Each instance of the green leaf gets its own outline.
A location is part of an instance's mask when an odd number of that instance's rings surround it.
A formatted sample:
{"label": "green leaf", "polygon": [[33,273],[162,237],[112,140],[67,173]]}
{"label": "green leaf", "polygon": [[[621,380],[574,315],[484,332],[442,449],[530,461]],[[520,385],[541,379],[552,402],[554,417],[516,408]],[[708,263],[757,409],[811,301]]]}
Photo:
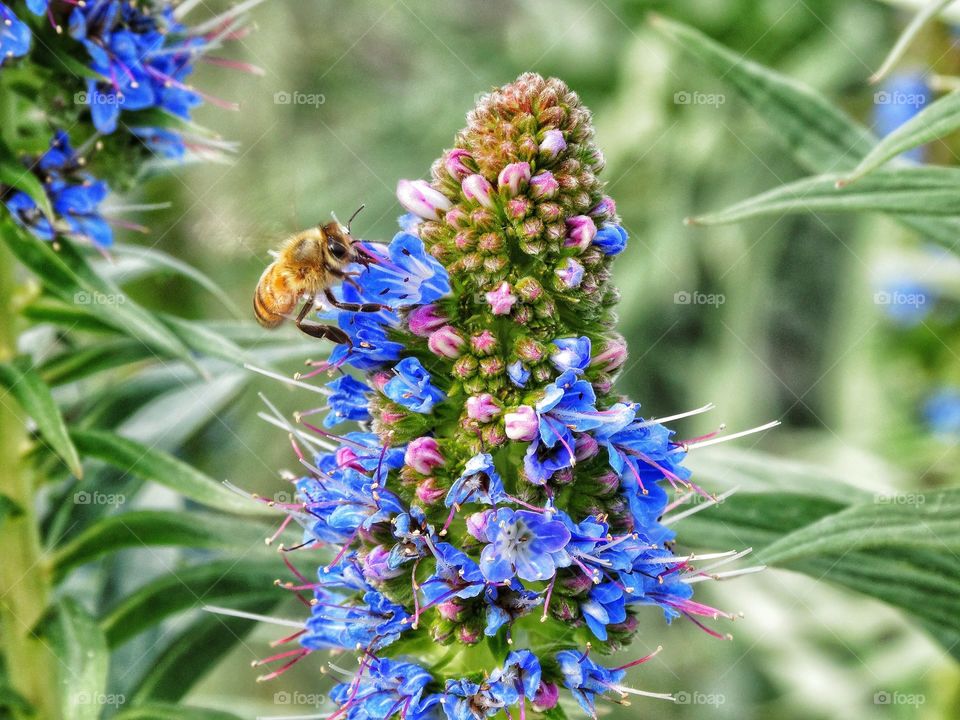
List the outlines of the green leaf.
{"label": "green leaf", "polygon": [[[80,533],[54,552],[51,561],[56,579],[62,579],[71,569],[122,549],[161,546],[173,546],[214,549],[226,548],[241,551],[263,546],[263,538],[268,533],[265,526],[224,516],[194,512],[152,511],[145,510],[109,515]],[[77,502],[92,501],[94,494],[88,493]]]}
{"label": "green leaf", "polygon": [[82,465],[76,448],[70,438],[64,421],[48,387],[44,384],[37,373],[30,368],[26,358],[20,358],[11,363],[0,363],[0,384],[20,405],[36,424],[41,436],[50,447],[63,461],[74,475],[82,478]]}
{"label": "green leaf", "polygon": [[137,707],[127,708],[114,716],[114,720],[243,720],[238,716],[228,712],[178,704],[170,704],[154,703]]}
{"label": "green leaf", "polygon": [[253,515],[273,514],[262,505],[236,494],[214,479],[163,451],[148,447],[138,442],[105,431],[95,430],[75,430],[70,434],[79,449],[86,456],[96,458],[112,465],[126,473],[159,483],[198,503],[225,511]]}
{"label": "green leaf", "polygon": [[888,547],[944,550],[960,555],[960,488],[928,493],[911,493],[877,498],[875,502],[856,505],[812,523],[782,537],[757,555],[761,562],[782,564],[800,559],[860,550]]}
{"label": "green leaf", "polygon": [[[14,518],[21,515],[24,510],[5,494],[0,494],[0,527],[7,518]],[[2,673],[0,673],[0,677],[2,677]]]}
{"label": "green leaf", "polygon": [[905,122],[884,138],[867,154],[853,172],[838,181],[842,185],[852,183],[902,153],[931,141],[944,137],[960,128],[960,90],[956,90],[935,102]]}
{"label": "green leaf", "polygon": [[145,360],[154,359],[154,354],[140,342],[129,338],[119,338],[112,340],[106,340],[87,347],[71,348],[51,358],[38,368],[39,375],[47,384],[55,386],[76,381],[107,370]]}
{"label": "green leaf", "polygon": [[60,682],[62,715],[65,720],[98,720],[103,708],[102,700],[106,687],[109,657],[105,638],[97,623],[78,602],[67,596],[58,602],[50,631],[52,648],[58,660],[57,667],[49,669],[60,674]]}
{"label": "green leaf", "polygon": [[[218,661],[258,625],[255,621],[239,618],[205,613],[181,632],[169,638],[159,656],[140,679],[132,696],[132,703],[136,705],[156,701],[175,703],[187,694],[193,686],[215,667]],[[234,609],[261,614],[269,613],[282,598],[276,589],[273,594],[235,604]]]}
{"label": "green leaf", "polygon": [[[850,173],[878,141],[871,132],[838,109],[837,105],[802,83],[753,62],[729,50],[698,31],[682,24],[654,15],[652,19],[653,27],[701,62],[738,92],[771,128],[802,166],[815,173]],[[960,218],[900,216],[894,216],[900,223],[951,248],[960,234]]]}
{"label": "green leaf", "polygon": [[48,323],[57,325],[68,331],[83,331],[114,334],[119,331],[113,326],[104,322],[101,318],[83,306],[79,306],[64,302],[45,293],[40,296],[31,300],[22,310],[23,316],[38,323]]}
{"label": "green leaf", "polygon": [[225,360],[236,366],[241,366],[250,360],[246,352],[234,343],[203,324],[190,321],[164,314],[159,316],[162,322],[179,338],[188,346],[204,355]]}
{"label": "green leaf", "polygon": [[48,218],[54,218],[52,206],[42,183],[34,173],[27,169],[6,144],[0,139],[0,184],[18,189],[30,196]]}
{"label": "green leaf", "polygon": [[836,188],[841,176],[831,174],[802,179],[760,194],[719,211],[687,220],[690,224],[703,225],[727,224],[761,216],[808,212],[868,211],[910,215],[939,215],[960,217],[960,169],[941,167],[912,167],[878,170],[855,184]]}
{"label": "green leaf", "polygon": [[237,601],[249,600],[253,595],[262,597],[265,591],[272,586],[278,575],[278,560],[273,558],[263,561],[240,560],[228,559],[182,568],[143,585],[110,610],[101,621],[109,646],[115,647],[173,615],[206,604],[231,605]]}
{"label": "green leaf", "polygon": [[931,0],[928,4],[919,10],[897,40],[878,70],[869,79],[870,84],[876,83],[883,79],[903,56],[910,44],[922,28],[955,0]]}

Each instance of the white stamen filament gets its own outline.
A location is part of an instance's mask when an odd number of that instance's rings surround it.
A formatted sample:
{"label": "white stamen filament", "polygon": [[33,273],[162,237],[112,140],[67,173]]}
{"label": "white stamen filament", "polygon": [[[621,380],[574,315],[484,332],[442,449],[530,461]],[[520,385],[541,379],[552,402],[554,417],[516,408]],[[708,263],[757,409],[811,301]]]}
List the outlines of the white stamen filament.
{"label": "white stamen filament", "polygon": [[704,447],[729,441],[760,432],[779,426],[782,421],[776,420],[761,426],[724,436],[712,438],[690,444],[685,446],[686,450],[690,450]]}
{"label": "white stamen filament", "polygon": [[716,568],[726,565],[739,559],[751,553],[752,551],[752,547],[731,555],[725,559],[720,560],[719,562],[713,563],[700,569],[705,572],[714,570]]}
{"label": "white stamen filament", "polygon": [[715,403],[709,403],[701,407],[690,411],[660,418],[654,418],[638,423],[637,427],[646,427],[657,424],[661,424],[708,412],[716,408]]}
{"label": "white stamen filament", "polygon": [[665,525],[669,525],[689,516],[713,506],[721,502],[739,490],[739,485],[718,496],[675,515],[669,517],[665,517],[661,520],[661,524]]}
{"label": "white stamen filament", "polygon": [[718,581],[760,572],[766,570],[767,566],[763,565],[759,565],[720,573],[713,573],[682,578],[681,581],[687,584],[692,584],[709,580],[716,580]]}
{"label": "white stamen filament", "polygon": [[218,606],[204,605],[201,609],[207,612],[263,622],[278,625],[304,630],[306,626],[304,622],[271,617],[269,616],[226,608]]}
{"label": "white stamen filament", "polygon": [[646,697],[662,699],[677,702],[674,696],[668,693],[655,693],[618,685],[611,685],[610,688],[624,695],[629,694]]}
{"label": "white stamen filament", "polygon": [[264,369],[248,364],[244,364],[244,368],[282,382],[298,387],[310,390],[314,392],[328,396],[333,395],[329,389],[317,386]]}

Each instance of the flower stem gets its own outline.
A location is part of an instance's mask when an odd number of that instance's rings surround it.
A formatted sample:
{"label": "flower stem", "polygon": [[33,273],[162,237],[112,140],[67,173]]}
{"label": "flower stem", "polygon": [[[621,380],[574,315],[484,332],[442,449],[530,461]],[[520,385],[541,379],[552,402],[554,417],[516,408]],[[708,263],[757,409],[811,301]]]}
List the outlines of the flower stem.
{"label": "flower stem", "polygon": [[[33,479],[22,456],[27,440],[23,412],[6,391],[0,389],[0,491],[16,509],[0,522],[0,545],[3,549],[3,560],[0,564],[0,623],[6,676],[11,687],[32,705],[33,711],[13,709],[13,718],[39,717],[54,720],[60,716],[57,698],[55,658],[36,633],[36,626],[47,606],[50,592],[50,575],[43,556],[33,498]],[[13,260],[4,243],[0,241],[0,310],[8,320],[0,324],[0,362],[11,362],[16,352],[16,335],[12,307],[17,291]],[[8,224],[1,224],[0,233],[15,232]]]}

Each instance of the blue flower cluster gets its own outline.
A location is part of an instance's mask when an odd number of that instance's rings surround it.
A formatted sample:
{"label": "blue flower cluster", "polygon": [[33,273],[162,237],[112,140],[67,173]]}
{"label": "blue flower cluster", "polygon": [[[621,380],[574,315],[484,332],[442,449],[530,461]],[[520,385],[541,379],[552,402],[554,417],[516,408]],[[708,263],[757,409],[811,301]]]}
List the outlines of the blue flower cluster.
{"label": "blue flower cluster", "polygon": [[29,27],[18,18],[4,3],[0,3],[0,66],[7,60],[21,57],[28,53],[31,45],[31,35]]}

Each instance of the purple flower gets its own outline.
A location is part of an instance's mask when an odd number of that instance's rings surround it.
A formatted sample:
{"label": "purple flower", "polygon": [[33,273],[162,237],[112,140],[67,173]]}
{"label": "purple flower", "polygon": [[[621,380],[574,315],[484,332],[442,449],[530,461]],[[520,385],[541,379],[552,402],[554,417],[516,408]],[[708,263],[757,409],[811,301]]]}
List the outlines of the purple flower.
{"label": "purple flower", "polygon": [[566,258],[562,266],[556,269],[555,273],[562,284],[569,289],[578,288],[582,281],[584,273],[584,266],[572,258]]}
{"label": "purple flower", "polygon": [[545,132],[539,146],[540,152],[548,159],[553,159],[566,149],[567,145],[561,131],[556,129],[552,129]]}
{"label": "purple flower", "polygon": [[488,393],[484,393],[478,396],[472,396],[467,399],[466,406],[468,417],[484,423],[491,421],[501,413],[501,409],[492,396]]}
{"label": "purple flower", "polygon": [[567,238],[563,245],[566,247],[575,247],[582,251],[588,247],[594,239],[597,234],[597,229],[593,219],[585,215],[577,215],[566,220],[567,234]]}
{"label": "purple flower", "polygon": [[508,163],[500,173],[498,177],[498,185],[500,189],[505,191],[508,197],[515,197],[521,190],[531,180],[531,169],[529,163],[525,162]]}
{"label": "purple flower", "polygon": [[447,152],[444,158],[444,166],[448,173],[456,180],[460,181],[473,172],[468,165],[473,159],[468,151],[461,149],[454,149]]}
{"label": "purple flower", "polygon": [[395,402],[415,412],[423,414],[429,414],[436,403],[441,402],[445,399],[444,393],[434,386],[431,381],[431,376],[417,358],[411,357],[406,357],[394,366],[395,376],[386,383],[383,390],[384,394]]}
{"label": "purple flower", "polygon": [[428,341],[428,349],[437,356],[455,359],[461,355],[466,341],[455,328],[449,325],[445,325],[430,334]]}
{"label": "purple flower", "polygon": [[488,543],[481,552],[480,567],[486,579],[491,582],[504,582],[516,576],[524,580],[537,581],[550,579],[558,568],[569,564],[569,557],[564,549],[570,538],[569,531],[562,522],[537,513],[524,510],[517,511],[501,507],[488,522],[486,539]]}
{"label": "purple flower", "polygon": [[559,183],[550,171],[543,171],[533,176],[530,180],[530,196],[538,200],[545,199],[549,199],[555,196],[559,189]]}
{"label": "purple flower", "polygon": [[418,306],[411,311],[408,317],[408,326],[411,332],[420,337],[429,337],[431,333],[438,329],[447,323],[447,318],[436,304],[427,304]]}
{"label": "purple flower", "polygon": [[451,201],[427,182],[423,180],[400,180],[397,185],[396,194],[401,205],[407,210],[424,219],[435,220],[441,214],[453,206]]}
{"label": "purple flower", "polygon": [[445,461],[436,439],[432,437],[421,437],[415,439],[408,444],[404,457],[405,464],[423,475],[429,475],[434,468],[444,465]]}

